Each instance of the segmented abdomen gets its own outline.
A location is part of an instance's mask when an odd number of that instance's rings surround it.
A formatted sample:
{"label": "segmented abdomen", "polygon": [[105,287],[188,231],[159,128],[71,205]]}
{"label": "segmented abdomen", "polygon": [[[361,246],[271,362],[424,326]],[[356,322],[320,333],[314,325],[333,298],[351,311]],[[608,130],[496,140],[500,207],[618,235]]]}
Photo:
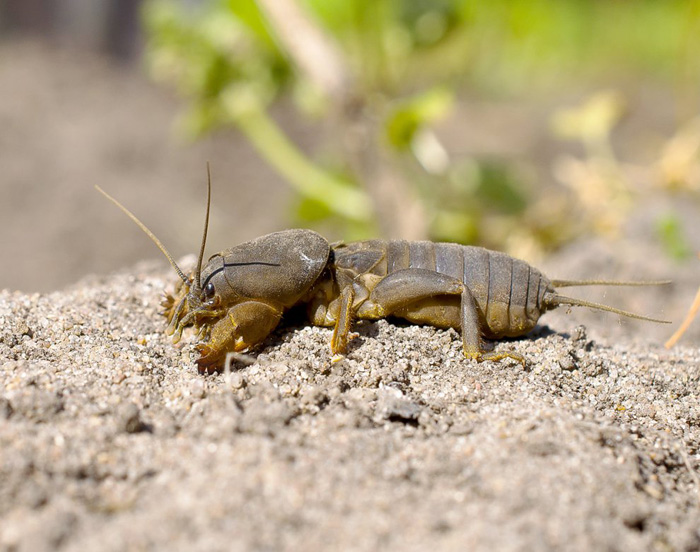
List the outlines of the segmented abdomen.
{"label": "segmented abdomen", "polygon": [[418,268],[431,270],[454,277],[465,283],[475,300],[486,336],[496,337],[521,335],[533,328],[543,311],[542,298],[550,282],[539,271],[528,264],[503,253],[488,250],[483,248],[446,243],[436,243],[424,241],[414,242],[396,240],[385,242],[374,242],[371,250],[381,243],[385,248],[385,258],[378,262],[371,272],[384,276],[405,268]]}

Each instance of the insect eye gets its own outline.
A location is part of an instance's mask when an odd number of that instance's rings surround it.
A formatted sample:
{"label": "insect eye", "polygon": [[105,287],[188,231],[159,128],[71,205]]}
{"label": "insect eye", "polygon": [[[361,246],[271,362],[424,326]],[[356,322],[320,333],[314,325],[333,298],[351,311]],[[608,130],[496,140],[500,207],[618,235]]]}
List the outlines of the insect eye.
{"label": "insect eye", "polygon": [[210,299],[215,295],[215,290],[214,286],[212,282],[209,282],[206,286],[204,290],[204,292],[205,298]]}

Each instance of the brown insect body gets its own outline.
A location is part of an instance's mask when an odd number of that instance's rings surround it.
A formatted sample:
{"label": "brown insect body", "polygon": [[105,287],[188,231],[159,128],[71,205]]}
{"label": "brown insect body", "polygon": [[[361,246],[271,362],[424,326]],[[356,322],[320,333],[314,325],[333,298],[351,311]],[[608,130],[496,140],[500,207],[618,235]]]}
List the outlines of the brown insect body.
{"label": "brown insect body", "polygon": [[299,304],[307,304],[309,320],[314,325],[334,327],[331,349],[334,354],[345,353],[353,319],[374,320],[390,316],[400,317],[410,322],[460,330],[466,357],[481,360],[510,357],[523,361],[517,354],[485,352],[482,339],[521,336],[533,329],[544,312],[563,304],[581,304],[639,318],[645,318],[605,306],[583,302],[558,295],[553,282],[527,263],[502,253],[475,247],[444,243],[371,240],[331,246],[318,234],[310,230],[288,230],[267,235],[212,256],[201,271],[202,291],[197,295],[190,288],[167,300],[165,313],[169,321],[168,331],[178,337],[185,326],[192,324],[199,328],[204,342],[197,346],[202,355],[197,362],[202,371],[214,371],[222,365],[228,352],[243,351],[263,341],[278,324],[286,310]]}
{"label": "brown insect body", "polygon": [[185,276],[159,241],[134,215],[105,193],[150,236],[166,255],[182,280],[175,296],[166,295],[163,314],[168,318],[167,332],[177,343],[184,328],[193,325],[203,341],[196,346],[201,355],[197,361],[200,371],[213,372],[222,366],[228,353],[243,351],[260,343],[274,330],[287,310],[299,304],[306,304],[310,322],[315,325],[334,327],[330,350],[335,354],[345,353],[353,319],[375,320],[393,315],[416,323],[460,330],[466,357],[481,360],[496,360],[506,357],[524,360],[516,354],[485,352],[482,338],[520,337],[533,329],[543,312],[563,304],[585,306],[645,320],[663,322],[610,307],[559,295],[555,288],[573,285],[650,285],[664,282],[551,281],[529,264],[505,254],[476,247],[445,243],[372,240],[332,245],[312,230],[288,230],[267,235],[215,254],[202,266],[206,234],[206,224],[197,268],[189,278]]}
{"label": "brown insect body", "polygon": [[[462,306],[463,295],[468,293],[472,300],[481,335],[488,338],[512,337],[522,335],[534,328],[541,314],[546,310],[545,293],[554,291],[546,277],[526,263],[503,253],[477,247],[446,243],[372,240],[334,247],[334,269],[341,286],[353,285],[356,290],[356,304],[352,306],[360,318],[378,318],[391,314],[415,323],[461,329],[463,310],[471,305]],[[363,294],[357,289],[364,284]]]}

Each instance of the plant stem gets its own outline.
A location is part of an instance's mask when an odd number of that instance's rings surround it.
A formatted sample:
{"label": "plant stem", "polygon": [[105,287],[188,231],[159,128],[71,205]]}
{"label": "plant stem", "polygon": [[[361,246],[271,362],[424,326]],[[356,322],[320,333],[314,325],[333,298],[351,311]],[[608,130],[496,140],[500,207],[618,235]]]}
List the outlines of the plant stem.
{"label": "plant stem", "polygon": [[229,109],[228,113],[234,123],[246,136],[265,160],[270,163],[300,194],[323,203],[332,211],[350,220],[361,223],[371,222],[373,209],[371,201],[365,193],[346,182],[324,171],[314,164],[301,152],[291,142],[274,121],[262,107],[249,104],[246,109]]}

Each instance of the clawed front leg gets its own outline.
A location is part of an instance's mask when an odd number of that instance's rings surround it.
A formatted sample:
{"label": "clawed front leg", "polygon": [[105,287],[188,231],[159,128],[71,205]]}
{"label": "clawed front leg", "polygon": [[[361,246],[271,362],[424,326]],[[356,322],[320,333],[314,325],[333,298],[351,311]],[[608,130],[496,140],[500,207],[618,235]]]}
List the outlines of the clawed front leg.
{"label": "clawed front leg", "polygon": [[227,353],[243,351],[261,342],[272,332],[279,322],[282,312],[281,308],[276,308],[266,303],[251,301],[246,301],[228,309],[225,315],[210,327],[208,340],[204,343],[197,345],[197,349],[201,356],[197,360],[199,371],[210,373],[220,370],[223,366]]}

